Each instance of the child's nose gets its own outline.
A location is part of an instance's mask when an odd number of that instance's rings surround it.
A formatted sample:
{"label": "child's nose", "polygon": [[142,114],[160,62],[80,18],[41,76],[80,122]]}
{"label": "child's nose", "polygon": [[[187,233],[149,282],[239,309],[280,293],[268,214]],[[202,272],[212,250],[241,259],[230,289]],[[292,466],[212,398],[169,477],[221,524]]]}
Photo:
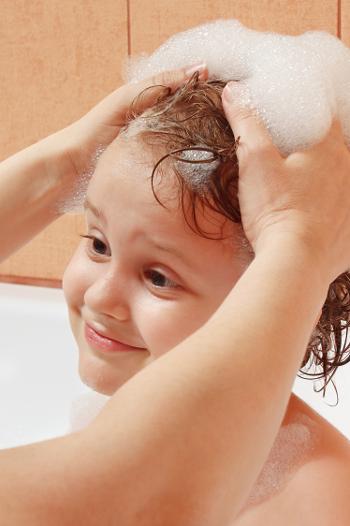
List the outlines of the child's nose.
{"label": "child's nose", "polygon": [[120,275],[117,276],[114,272],[109,272],[99,277],[86,291],[84,299],[87,306],[94,312],[111,316],[121,321],[129,319],[130,315],[128,301],[128,293],[126,285],[126,280]]}

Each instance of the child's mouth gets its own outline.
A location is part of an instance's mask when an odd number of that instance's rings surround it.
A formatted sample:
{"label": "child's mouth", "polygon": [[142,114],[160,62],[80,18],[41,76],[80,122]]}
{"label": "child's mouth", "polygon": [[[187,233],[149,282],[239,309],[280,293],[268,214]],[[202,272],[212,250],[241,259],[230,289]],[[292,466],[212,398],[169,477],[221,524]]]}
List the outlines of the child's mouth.
{"label": "child's mouth", "polygon": [[94,347],[100,350],[111,352],[122,351],[146,351],[146,348],[135,347],[122,343],[114,339],[109,338],[100,334],[96,331],[90,326],[86,322],[85,324],[84,331],[85,337],[88,343]]}

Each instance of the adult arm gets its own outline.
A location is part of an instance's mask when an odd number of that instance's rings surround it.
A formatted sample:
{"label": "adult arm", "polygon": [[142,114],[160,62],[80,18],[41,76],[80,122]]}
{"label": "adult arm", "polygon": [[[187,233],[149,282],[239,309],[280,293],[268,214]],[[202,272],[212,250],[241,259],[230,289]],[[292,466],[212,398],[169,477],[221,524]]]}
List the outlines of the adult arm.
{"label": "adult arm", "polygon": [[[147,87],[157,85],[162,87],[147,91],[138,105],[140,111],[155,102],[164,88],[175,89],[191,75],[191,70],[179,69],[181,70],[163,72],[156,76],[137,83],[123,85],[100,102],[78,121],[19,152],[0,163],[0,262],[9,256],[61,215],[58,203],[68,199],[80,176],[91,172],[97,151],[106,147],[118,135],[120,127],[124,124],[126,113],[135,96]],[[196,67],[202,79],[207,77],[207,70]]]}
{"label": "adult arm", "polygon": [[83,431],[62,438],[0,452],[0,522],[6,524],[65,526],[72,524],[134,526],[229,526],[244,502],[268,454],[283,418],[295,376],[300,364],[319,310],[325,299],[328,283],[315,269],[314,254],[295,238],[273,241],[256,257],[217,311],[204,326],[132,378],[116,392],[93,423]]}
{"label": "adult arm", "polygon": [[61,154],[61,146],[52,136],[32,145],[2,162],[0,168],[0,262],[28,241],[59,216],[56,203],[62,195],[62,189],[66,186],[69,179],[69,170],[64,178],[56,168]]}

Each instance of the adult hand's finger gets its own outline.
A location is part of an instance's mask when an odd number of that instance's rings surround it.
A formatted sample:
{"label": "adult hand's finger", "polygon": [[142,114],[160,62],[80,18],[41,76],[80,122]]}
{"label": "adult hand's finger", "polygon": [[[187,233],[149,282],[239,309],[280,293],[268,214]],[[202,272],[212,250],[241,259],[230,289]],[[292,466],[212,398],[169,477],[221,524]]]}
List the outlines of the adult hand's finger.
{"label": "adult hand's finger", "polygon": [[[198,71],[200,80],[205,80],[208,76],[208,72],[204,64],[195,66],[191,66],[175,70],[171,70],[165,71],[137,83],[131,83],[124,86],[120,95],[125,96],[125,104],[127,108],[135,97],[144,90],[146,90],[143,94],[141,99],[138,101],[137,110],[141,112],[145,109],[151,106],[157,102],[157,98],[163,93],[166,88],[170,89],[169,93],[173,92],[191,77],[195,71]],[[147,90],[150,86],[152,89]]]}
{"label": "adult hand's finger", "polygon": [[241,169],[247,157],[253,153],[257,154],[261,152],[268,152],[275,157],[281,158],[279,151],[272,142],[271,137],[268,131],[255,114],[254,111],[245,105],[241,98],[246,96],[239,83],[240,82],[229,82],[225,87],[222,94],[222,102],[226,117],[231,127],[236,140],[239,138],[239,146],[236,153]]}
{"label": "adult hand's finger", "polygon": [[158,98],[167,87],[173,92],[189,79],[195,71],[199,71],[199,79],[204,80],[208,78],[208,71],[205,64],[199,65],[172,70],[165,71],[151,77],[138,82],[125,84],[120,87],[106,97],[96,106],[91,111],[98,115],[100,120],[107,124],[117,126],[123,125],[123,120],[125,115],[131,104],[137,95],[147,88],[154,86],[160,87],[147,90],[142,96],[137,106],[137,110],[140,112],[156,103]]}
{"label": "adult hand's finger", "polygon": [[139,82],[125,85],[131,97],[135,97],[140,92],[148,87],[157,85],[169,87],[173,93],[180,85],[188,80],[196,70],[199,74],[199,79],[204,80],[208,79],[208,71],[205,64],[198,64],[196,65],[178,69],[165,71]]}

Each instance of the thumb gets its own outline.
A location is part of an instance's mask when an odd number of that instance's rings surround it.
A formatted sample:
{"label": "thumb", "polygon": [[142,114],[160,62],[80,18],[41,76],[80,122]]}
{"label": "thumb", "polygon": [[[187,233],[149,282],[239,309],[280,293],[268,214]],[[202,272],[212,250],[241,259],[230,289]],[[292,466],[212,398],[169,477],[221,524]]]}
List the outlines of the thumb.
{"label": "thumb", "polygon": [[237,81],[230,81],[225,87],[222,93],[222,98],[223,108],[236,140],[239,138],[239,147],[236,152],[237,157],[241,168],[247,160],[248,155],[252,152],[268,151],[280,157],[279,152],[272,142],[271,137],[267,129],[259,119],[254,108],[251,107],[249,92],[245,85]]}

